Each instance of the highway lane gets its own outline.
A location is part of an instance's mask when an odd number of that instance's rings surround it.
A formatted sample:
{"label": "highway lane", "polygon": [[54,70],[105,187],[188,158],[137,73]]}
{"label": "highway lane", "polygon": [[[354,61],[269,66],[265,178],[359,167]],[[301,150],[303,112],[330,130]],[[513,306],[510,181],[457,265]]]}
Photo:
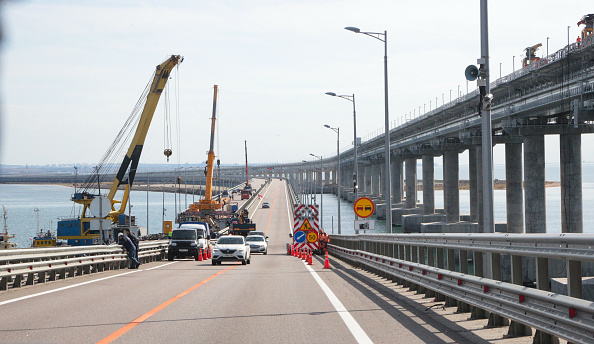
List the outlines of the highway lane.
{"label": "highway lane", "polygon": [[[285,254],[292,221],[289,217],[285,183],[275,179],[263,192],[262,202],[270,202],[271,209],[262,209],[260,203],[250,214],[258,229],[266,231],[269,238],[268,255],[254,254],[250,265],[230,263],[214,266],[209,261],[199,262],[189,260],[155,262],[141,266],[139,270],[119,270],[32,286],[0,293],[0,341],[7,343],[96,343],[101,341],[119,343],[156,342],[191,342],[206,341],[227,342],[292,343],[334,342],[415,343],[479,343],[487,341],[453,321],[448,321],[423,311],[424,307],[377,281],[370,275],[333,260],[331,270],[322,269],[323,260],[317,256],[311,269],[299,259]],[[12,302],[16,298],[48,293]]]}

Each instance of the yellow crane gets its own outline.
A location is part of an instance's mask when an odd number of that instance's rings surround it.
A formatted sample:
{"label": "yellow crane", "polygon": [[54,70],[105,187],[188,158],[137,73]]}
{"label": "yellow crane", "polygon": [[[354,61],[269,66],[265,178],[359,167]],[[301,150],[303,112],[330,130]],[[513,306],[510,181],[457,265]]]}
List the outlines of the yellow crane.
{"label": "yellow crane", "polygon": [[[137,108],[144,102],[143,110],[138,122],[134,136],[113,181],[106,197],[101,196],[99,177],[99,167],[97,171],[97,180],[100,194],[96,195],[87,191],[75,192],[71,200],[83,206],[80,219],[66,219],[58,222],[58,233],[57,238],[68,240],[69,245],[85,245],[92,244],[92,239],[105,234],[109,229],[109,225],[102,220],[107,219],[112,223],[116,223],[119,219],[119,215],[124,214],[129,197],[130,189],[133,183],[147,133],[156,108],[173,68],[184,60],[180,55],[171,55],[167,60],[157,66],[152,81],[137,104]],[[125,185],[123,196],[121,200],[115,200],[116,193],[121,185]],[[171,150],[166,148],[165,154],[168,158],[171,154]],[[127,125],[134,121],[128,119]],[[92,212],[94,216],[90,216],[87,212]],[[86,189],[90,188],[89,182]],[[107,237],[102,237],[106,241]]]}
{"label": "yellow crane", "polygon": [[199,211],[208,211],[221,209],[221,202],[212,199],[212,188],[214,165],[215,156],[214,149],[215,126],[216,120],[216,112],[218,89],[218,85],[214,85],[213,106],[211,122],[211,130],[209,151],[207,153],[206,176],[205,194],[203,199],[200,200],[196,205],[196,209]]}

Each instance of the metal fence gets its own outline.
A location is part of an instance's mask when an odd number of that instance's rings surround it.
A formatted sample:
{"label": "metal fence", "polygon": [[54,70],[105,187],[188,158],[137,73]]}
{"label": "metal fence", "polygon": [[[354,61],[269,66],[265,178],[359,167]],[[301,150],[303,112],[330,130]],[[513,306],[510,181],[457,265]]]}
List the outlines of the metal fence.
{"label": "metal fence", "polygon": [[[562,338],[574,343],[594,343],[594,303],[581,298],[582,290],[582,262],[594,262],[594,235],[584,234],[503,234],[445,233],[441,234],[375,234],[331,236],[330,253],[358,265],[396,280],[420,291],[425,290],[443,298],[451,298],[449,306],[457,305],[463,309],[470,305],[498,316],[509,319],[517,325],[534,327],[541,333]],[[564,260],[569,296],[549,291],[549,259]],[[537,288],[522,286],[522,264],[532,257],[536,263],[535,272]],[[502,281],[502,255],[510,255],[512,283]],[[468,274],[468,257],[473,257],[474,275]],[[551,339],[540,342],[555,342]]]}
{"label": "metal fence", "polygon": [[[81,247],[66,247],[4,250],[0,252],[0,290],[6,290],[10,288],[19,288],[25,285],[32,285],[52,281],[99,272],[124,268],[128,266],[127,254],[121,245],[96,245]],[[141,263],[164,259],[168,241],[163,241],[140,242],[138,257]]]}

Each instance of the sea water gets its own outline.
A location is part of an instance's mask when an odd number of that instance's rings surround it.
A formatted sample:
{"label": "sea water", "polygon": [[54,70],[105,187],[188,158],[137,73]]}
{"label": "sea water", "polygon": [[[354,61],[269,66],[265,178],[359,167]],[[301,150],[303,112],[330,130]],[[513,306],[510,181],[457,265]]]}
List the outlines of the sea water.
{"label": "sea water", "polygon": [[[10,241],[17,243],[20,247],[29,247],[33,238],[37,232],[37,216],[39,216],[39,228],[45,231],[50,230],[55,233],[58,219],[80,216],[81,206],[69,200],[75,190],[70,187],[54,185],[24,185],[0,184],[0,204],[5,206],[7,213],[7,223],[10,233],[17,236]],[[148,233],[162,233],[162,220],[174,221],[176,213],[186,209],[193,202],[198,200],[197,196],[158,192],[132,191],[130,197],[132,207],[130,212],[136,216],[136,224],[149,229]],[[583,233],[594,233],[594,216],[591,216],[594,208],[594,164],[584,162],[582,166],[583,214]],[[548,233],[561,233],[561,198],[560,187],[548,187],[546,191],[546,224]],[[327,233],[338,233],[338,198],[331,194],[323,194],[323,227]],[[354,217],[353,204],[342,200],[340,204],[341,214],[341,234],[354,234]],[[505,190],[494,190],[494,222],[506,222]],[[469,214],[470,210],[469,190],[460,190],[460,214]],[[559,181],[559,165],[547,165],[546,174],[546,181]],[[435,190],[435,208],[443,208],[443,190]],[[504,167],[496,165],[494,169],[494,179],[505,179]],[[376,233],[385,233],[385,221],[375,219]],[[435,168],[435,179],[441,179],[440,167]],[[460,172],[460,179],[466,179],[464,169],[461,165]],[[422,202],[422,192],[417,192],[419,202]],[[320,204],[320,194],[315,201]],[[0,219],[0,225],[3,229],[4,223]]]}

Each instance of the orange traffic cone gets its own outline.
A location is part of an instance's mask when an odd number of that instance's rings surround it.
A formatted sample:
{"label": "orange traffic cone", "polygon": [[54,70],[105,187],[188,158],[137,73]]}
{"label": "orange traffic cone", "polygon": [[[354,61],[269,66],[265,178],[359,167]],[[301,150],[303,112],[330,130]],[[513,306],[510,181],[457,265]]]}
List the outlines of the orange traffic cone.
{"label": "orange traffic cone", "polygon": [[200,250],[198,254],[198,261],[203,261],[203,255],[201,247]]}
{"label": "orange traffic cone", "polygon": [[209,259],[212,258],[212,253],[211,248],[209,245],[208,252],[208,257]]}
{"label": "orange traffic cone", "polygon": [[308,256],[307,264],[309,265],[313,265],[313,258],[310,250],[310,254]]}
{"label": "orange traffic cone", "polygon": [[328,253],[326,252],[324,267],[322,268],[326,269],[330,269],[329,259],[328,257]]}
{"label": "orange traffic cone", "polygon": [[302,260],[307,260],[307,255],[306,250],[303,250],[302,257],[301,256]]}
{"label": "orange traffic cone", "polygon": [[203,260],[208,260],[208,255],[206,249],[204,249],[203,254]]}

